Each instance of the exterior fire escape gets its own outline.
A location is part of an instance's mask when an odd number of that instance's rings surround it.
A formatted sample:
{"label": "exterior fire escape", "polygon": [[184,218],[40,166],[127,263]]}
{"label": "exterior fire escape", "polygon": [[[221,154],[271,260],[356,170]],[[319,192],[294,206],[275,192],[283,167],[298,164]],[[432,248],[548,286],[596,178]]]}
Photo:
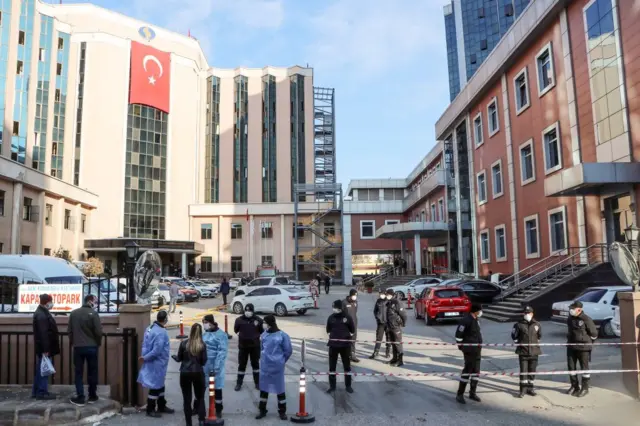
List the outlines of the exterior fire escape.
{"label": "exterior fire escape", "polygon": [[[336,184],[335,118],[335,101],[334,99],[335,89],[329,88],[314,87],[314,183],[318,185],[331,184]],[[326,201],[334,193],[318,193],[316,199]]]}

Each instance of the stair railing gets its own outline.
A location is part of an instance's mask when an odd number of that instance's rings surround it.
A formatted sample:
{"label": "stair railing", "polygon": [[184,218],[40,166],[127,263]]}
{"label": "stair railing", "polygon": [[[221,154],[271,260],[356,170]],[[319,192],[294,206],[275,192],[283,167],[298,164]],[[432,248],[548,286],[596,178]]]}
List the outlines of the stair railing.
{"label": "stair railing", "polygon": [[502,301],[507,297],[523,291],[544,281],[555,280],[569,276],[575,276],[586,267],[591,267],[603,263],[608,262],[608,250],[606,244],[598,243],[585,248],[581,247],[570,248],[563,254],[550,256],[506,278],[498,283],[503,289],[499,299]]}
{"label": "stair railing", "polygon": [[400,271],[401,267],[391,267],[382,272],[379,274],[365,278],[360,284],[364,289],[368,283],[372,283],[374,287],[389,276],[396,276],[398,271]]}

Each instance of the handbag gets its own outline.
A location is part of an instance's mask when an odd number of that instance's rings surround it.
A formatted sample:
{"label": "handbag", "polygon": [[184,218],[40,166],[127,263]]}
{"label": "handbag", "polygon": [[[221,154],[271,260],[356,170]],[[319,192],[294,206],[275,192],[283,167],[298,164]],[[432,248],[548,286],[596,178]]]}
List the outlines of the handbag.
{"label": "handbag", "polygon": [[40,362],[41,376],[43,377],[47,377],[52,375],[56,373],[56,371],[51,360],[48,356],[42,356],[41,363]]}

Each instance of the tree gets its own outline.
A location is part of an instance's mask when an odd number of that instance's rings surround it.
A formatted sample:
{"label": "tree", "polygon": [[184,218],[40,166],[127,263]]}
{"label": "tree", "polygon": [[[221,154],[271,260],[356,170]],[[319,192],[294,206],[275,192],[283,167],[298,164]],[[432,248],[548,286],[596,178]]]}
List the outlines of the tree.
{"label": "tree", "polygon": [[70,262],[74,261],[69,251],[60,246],[53,254],[54,257],[62,258],[63,259],[69,262]]}
{"label": "tree", "polygon": [[87,264],[84,267],[84,274],[89,277],[94,277],[98,276],[104,272],[104,267],[102,261],[95,257],[92,257],[87,260]]}

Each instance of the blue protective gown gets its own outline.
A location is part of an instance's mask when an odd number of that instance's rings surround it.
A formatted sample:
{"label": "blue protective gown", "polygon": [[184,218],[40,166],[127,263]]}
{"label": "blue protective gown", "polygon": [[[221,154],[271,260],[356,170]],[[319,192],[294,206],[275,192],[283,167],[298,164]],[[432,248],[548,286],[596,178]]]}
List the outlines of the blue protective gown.
{"label": "blue protective gown", "polygon": [[140,369],[137,381],[144,387],[150,389],[159,389],[164,387],[165,380],[170,353],[170,342],[168,334],[165,328],[154,322],[145,332],[143,339],[142,350],[141,355],[144,359],[144,363]]}
{"label": "blue protective gown", "polygon": [[205,344],[207,353],[207,362],[204,367],[205,381],[205,385],[208,389],[209,383],[209,375],[212,370],[215,375],[215,389],[223,389],[225,380],[225,364],[228,352],[228,335],[223,331],[218,328],[214,331],[206,331],[203,335],[203,340]]}
{"label": "blue protective gown", "polygon": [[281,331],[271,332],[266,331],[262,334],[261,339],[260,373],[259,384],[260,390],[267,393],[280,394],[285,392],[285,364],[292,354],[292,348],[290,338],[287,334]]}

